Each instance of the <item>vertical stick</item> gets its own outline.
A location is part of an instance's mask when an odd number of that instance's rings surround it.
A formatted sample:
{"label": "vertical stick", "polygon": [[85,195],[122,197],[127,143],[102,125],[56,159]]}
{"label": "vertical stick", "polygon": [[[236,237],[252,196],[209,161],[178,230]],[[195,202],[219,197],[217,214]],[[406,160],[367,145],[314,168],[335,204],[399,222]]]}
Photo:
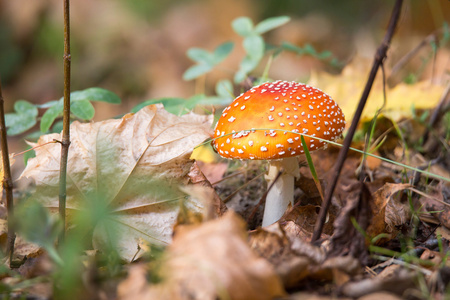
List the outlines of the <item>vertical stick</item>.
{"label": "vertical stick", "polygon": [[377,50],[371,70],[364,90],[362,94],[357,108],[353,118],[352,123],[348,131],[342,147],[339,153],[336,164],[331,177],[331,181],[326,189],[324,202],[322,204],[311,241],[312,243],[316,241],[320,238],[325,221],[329,206],[331,202],[332,195],[334,190],[346,157],[360,118],[370,92],[377,73],[378,69],[384,60],[397,24],[399,19],[401,9],[403,0],[397,0],[393,9],[387,31],[383,41]]}
{"label": "vertical stick", "polygon": [[2,95],[1,78],[0,81],[0,127],[2,159],[4,175],[3,183],[3,188],[5,192],[8,215],[7,243],[6,253],[9,255],[10,263],[10,267],[11,267],[14,250],[15,234],[12,223],[13,213],[14,213],[13,204],[13,183],[11,175],[7,138],[5,122],[4,105],[4,100]]}
{"label": "vertical stick", "polygon": [[64,226],[59,238],[59,244],[63,243],[65,236],[66,191],[67,164],[69,147],[70,145],[70,69],[71,65],[70,42],[70,0],[64,0],[64,54],[63,58],[64,64],[64,99],[63,122],[63,129],[61,145],[60,175],[59,190],[59,215]]}

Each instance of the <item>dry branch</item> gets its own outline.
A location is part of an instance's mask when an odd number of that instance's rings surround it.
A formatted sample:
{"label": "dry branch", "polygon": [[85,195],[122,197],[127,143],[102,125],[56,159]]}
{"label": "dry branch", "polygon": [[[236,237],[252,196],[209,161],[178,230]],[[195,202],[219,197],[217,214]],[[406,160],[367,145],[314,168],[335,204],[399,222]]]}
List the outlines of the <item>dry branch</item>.
{"label": "dry branch", "polygon": [[9,154],[6,129],[5,123],[4,100],[2,94],[1,79],[0,82],[0,123],[1,145],[2,157],[4,176],[2,184],[5,192],[7,210],[8,212],[7,247],[6,252],[10,259],[10,267],[11,265],[12,259],[14,251],[15,235],[14,229],[11,221],[13,217],[14,210],[13,205],[13,184],[10,167]]}
{"label": "dry branch", "polygon": [[70,42],[70,0],[64,0],[64,55],[63,59],[64,63],[64,99],[63,122],[63,131],[61,143],[60,177],[59,188],[59,213],[63,225],[63,229],[59,238],[59,243],[64,242],[65,232],[65,221],[66,199],[66,188],[67,166],[68,154],[70,143],[70,71],[71,65]]}
{"label": "dry branch", "polygon": [[399,19],[403,0],[397,0],[393,9],[388,28],[383,41],[377,50],[369,77],[361,97],[350,127],[348,131],[342,147],[339,153],[336,164],[331,177],[331,181],[326,190],[324,202],[322,204],[318,218],[316,222],[311,242],[317,241],[321,235],[325,221],[329,206],[330,207],[332,195],[337,183],[338,178],[346,158],[349,148],[365,105],[369,95],[378,70],[384,60],[397,24]]}

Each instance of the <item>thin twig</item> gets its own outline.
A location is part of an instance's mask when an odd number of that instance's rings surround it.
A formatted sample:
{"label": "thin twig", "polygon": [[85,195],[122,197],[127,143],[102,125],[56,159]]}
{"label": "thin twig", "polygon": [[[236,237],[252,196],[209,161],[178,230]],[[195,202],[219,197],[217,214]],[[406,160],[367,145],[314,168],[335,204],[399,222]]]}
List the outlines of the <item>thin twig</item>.
{"label": "thin twig", "polygon": [[378,69],[384,60],[397,24],[399,19],[403,0],[397,0],[394,7],[386,34],[383,41],[377,50],[371,71],[364,90],[361,97],[350,127],[348,131],[342,147],[339,153],[336,164],[331,177],[331,181],[326,190],[324,202],[322,204],[317,221],[316,222],[311,242],[313,243],[318,240],[321,235],[331,201],[332,195],[335,188],[352,140],[362,113],[377,73]]}
{"label": "thin twig", "polygon": [[424,134],[423,143],[424,144],[425,144],[429,137],[431,127],[432,129],[438,119],[440,113],[446,110],[443,110],[445,102],[449,98],[450,94],[450,84],[448,84],[442,96],[441,97],[437,106],[433,111],[428,123],[428,125]]}
{"label": "thin twig", "polygon": [[14,211],[13,202],[13,183],[11,173],[6,129],[5,123],[4,100],[2,95],[1,78],[0,80],[0,123],[1,145],[3,167],[4,175],[3,182],[2,182],[5,193],[8,216],[7,241],[7,247],[6,252],[9,257],[11,267],[14,252],[15,234],[12,221]]}
{"label": "thin twig", "polygon": [[67,168],[68,154],[70,143],[70,69],[71,65],[70,42],[70,0],[64,0],[64,54],[63,58],[64,66],[64,99],[63,122],[63,129],[61,145],[60,175],[59,190],[59,214],[63,225],[63,229],[59,237],[59,244],[63,243],[65,236],[65,221],[66,199],[66,184]]}

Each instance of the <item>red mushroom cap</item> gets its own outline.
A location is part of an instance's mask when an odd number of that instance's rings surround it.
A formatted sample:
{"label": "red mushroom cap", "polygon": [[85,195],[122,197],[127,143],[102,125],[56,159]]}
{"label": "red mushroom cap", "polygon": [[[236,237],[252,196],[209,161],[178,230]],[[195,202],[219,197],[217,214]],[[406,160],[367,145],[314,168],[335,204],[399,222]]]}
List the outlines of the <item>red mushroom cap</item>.
{"label": "red mushroom cap", "polygon": [[[226,158],[253,159],[279,159],[299,155],[304,152],[301,142],[300,135],[302,133],[327,140],[335,140],[341,136],[345,126],[345,116],[334,100],[319,89],[301,83],[280,81],[265,83],[251,89],[238,97],[224,110],[215,128],[213,145],[220,155]],[[310,151],[325,147],[325,142],[305,136],[305,140]],[[266,130],[256,130],[262,127]]]}

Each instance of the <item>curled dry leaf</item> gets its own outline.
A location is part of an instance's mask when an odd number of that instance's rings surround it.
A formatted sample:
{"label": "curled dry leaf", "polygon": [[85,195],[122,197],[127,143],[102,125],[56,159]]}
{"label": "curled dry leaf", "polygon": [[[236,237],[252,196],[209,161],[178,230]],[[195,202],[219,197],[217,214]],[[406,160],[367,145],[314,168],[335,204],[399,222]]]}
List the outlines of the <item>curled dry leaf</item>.
{"label": "curled dry leaf", "polygon": [[410,219],[410,209],[408,203],[402,202],[402,197],[393,197],[400,191],[411,188],[411,185],[405,184],[386,183],[372,195],[373,199],[371,203],[371,208],[374,215],[371,224],[368,229],[368,234],[371,236],[375,236],[381,233],[387,232],[388,233],[396,233],[396,227],[404,224]]}
{"label": "curled dry leaf", "polygon": [[[71,126],[71,144],[69,149],[67,183],[67,211],[69,216],[77,211],[85,211],[90,213],[101,212],[94,216],[96,224],[93,236],[94,247],[101,248],[112,242],[106,237],[114,237],[116,247],[123,258],[130,259],[136,253],[140,239],[159,244],[166,244],[171,240],[172,226],[176,219],[179,200],[187,198],[178,188],[179,184],[188,184],[188,173],[193,163],[189,158],[194,147],[210,136],[211,116],[204,116],[191,113],[179,117],[165,111],[162,105],[154,105],[143,108],[137,114],[127,114],[121,119],[115,119],[92,123],[84,123],[74,122]],[[37,190],[35,197],[48,208],[58,208],[58,189],[61,145],[53,143],[42,145],[50,141],[62,139],[60,134],[43,135],[34,146],[44,145],[35,149],[36,157],[29,160],[28,164],[21,176],[34,179]],[[185,207],[197,211],[202,211],[202,202],[189,198],[184,203]]]}
{"label": "curled dry leaf", "polygon": [[220,218],[198,225],[180,226],[177,230],[172,244],[167,248],[166,259],[163,263],[159,274],[162,279],[160,283],[153,285],[145,284],[146,273],[141,270],[134,270],[127,279],[119,285],[118,292],[119,299],[210,299],[272,299],[286,294],[280,280],[269,263],[263,259],[256,256],[247,245],[245,223],[235,213],[230,211]]}

